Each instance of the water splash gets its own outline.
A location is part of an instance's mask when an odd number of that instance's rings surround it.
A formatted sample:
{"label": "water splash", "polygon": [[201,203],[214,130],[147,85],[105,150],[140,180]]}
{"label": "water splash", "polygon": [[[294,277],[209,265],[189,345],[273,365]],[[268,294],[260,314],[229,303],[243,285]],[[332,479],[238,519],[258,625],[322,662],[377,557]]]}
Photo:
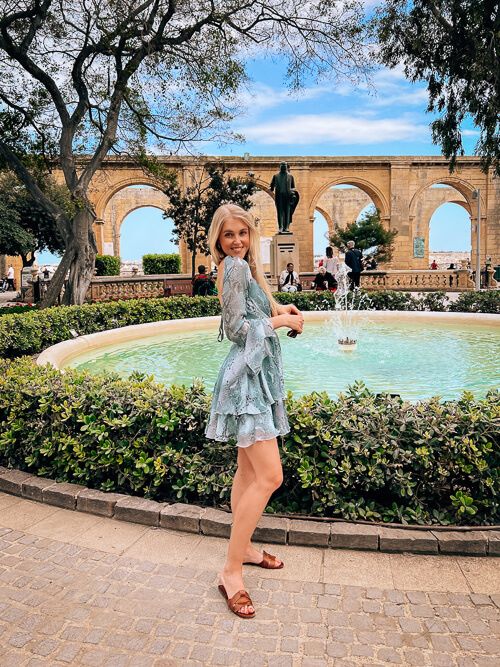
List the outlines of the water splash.
{"label": "water splash", "polygon": [[373,303],[368,296],[356,287],[352,291],[350,288],[349,269],[345,263],[341,263],[335,277],[338,285],[335,294],[335,311],[328,323],[331,328],[341,350],[348,351],[355,351],[361,328],[361,320],[353,315],[360,310],[373,310]]}

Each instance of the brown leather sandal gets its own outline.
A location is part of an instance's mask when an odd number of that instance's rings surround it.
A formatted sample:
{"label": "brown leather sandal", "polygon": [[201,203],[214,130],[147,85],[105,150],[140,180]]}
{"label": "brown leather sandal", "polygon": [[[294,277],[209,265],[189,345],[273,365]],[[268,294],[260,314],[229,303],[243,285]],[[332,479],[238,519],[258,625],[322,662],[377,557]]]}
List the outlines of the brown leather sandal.
{"label": "brown leather sandal", "polygon": [[227,602],[228,608],[236,615],[241,618],[253,618],[255,615],[255,611],[250,613],[244,613],[240,611],[243,607],[253,605],[251,599],[245,590],[239,590],[236,594],[229,599],[225,588],[221,583],[218,587],[220,592]]}
{"label": "brown leather sandal", "polygon": [[284,563],[282,562],[278,565],[276,565],[277,560],[276,556],[270,554],[264,551],[263,552],[263,559],[260,563],[247,562],[243,563],[246,565],[250,565],[260,567],[266,569],[281,569],[284,567]]}

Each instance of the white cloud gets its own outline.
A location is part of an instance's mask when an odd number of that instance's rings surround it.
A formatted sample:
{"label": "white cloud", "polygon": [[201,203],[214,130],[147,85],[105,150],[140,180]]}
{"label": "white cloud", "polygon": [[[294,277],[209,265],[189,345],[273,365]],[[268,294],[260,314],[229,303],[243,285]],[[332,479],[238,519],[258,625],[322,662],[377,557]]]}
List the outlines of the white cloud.
{"label": "white cloud", "polygon": [[275,89],[263,83],[258,83],[248,87],[245,91],[239,95],[239,101],[247,110],[252,115],[264,110],[287,104],[314,99],[322,96],[323,94],[331,92],[331,86],[316,86],[305,88],[296,92],[291,93],[286,89],[283,88]]}
{"label": "white cloud", "polygon": [[304,114],[285,117],[265,123],[239,128],[247,140],[252,140],[258,143],[270,145],[297,144],[316,144],[322,142],[329,142],[340,144],[370,145],[393,141],[426,139],[428,135],[428,129],[426,125],[414,123],[411,118],[387,118],[379,119],[331,114]]}

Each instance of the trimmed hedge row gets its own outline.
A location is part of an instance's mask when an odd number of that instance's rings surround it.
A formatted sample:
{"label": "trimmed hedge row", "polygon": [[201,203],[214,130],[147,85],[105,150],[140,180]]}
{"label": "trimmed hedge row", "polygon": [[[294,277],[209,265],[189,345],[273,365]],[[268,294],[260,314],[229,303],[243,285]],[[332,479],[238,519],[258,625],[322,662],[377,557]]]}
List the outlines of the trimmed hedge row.
{"label": "trimmed hedge row", "polygon": [[121,262],[119,257],[108,255],[101,255],[97,254],[95,261],[96,276],[115,276],[120,275]]}
{"label": "trimmed hedge row", "polygon": [[[220,314],[220,305],[217,297],[195,297],[179,296],[167,298],[130,300],[65,307],[57,307],[14,315],[9,314],[0,318],[0,356],[11,358],[27,354],[35,354],[50,346],[71,337],[70,328],[82,335],[135,324],[183,318],[211,316]],[[428,293],[415,297],[410,294],[393,291],[368,293],[369,303],[361,292],[354,297],[354,307],[390,310],[435,310],[440,311],[500,313],[500,292],[463,293],[455,303],[448,305],[445,293]],[[329,292],[291,293],[279,293],[275,295],[280,303],[294,303],[302,310],[330,310],[335,308],[335,297]]]}
{"label": "trimmed hedge row", "polygon": [[142,256],[142,262],[144,275],[169,274],[179,274],[181,267],[180,254],[147,254]]}
{"label": "trimmed hedge row", "polygon": [[[325,394],[314,393],[299,399],[286,398],[292,432],[283,439],[282,450],[285,482],[272,499],[268,510],[337,517],[423,524],[499,524],[500,450],[498,440],[500,429],[500,394],[492,391],[481,401],[466,392],[460,400],[444,402],[434,399],[413,404],[385,395],[375,395],[358,383],[333,401]],[[231,482],[235,464],[235,445],[208,442],[203,435],[210,399],[202,385],[166,387],[136,373],[124,380],[115,375],[96,376],[68,369],[62,374],[49,367],[39,368],[26,358],[13,361],[0,360],[0,464],[22,469],[62,481],[74,482],[107,491],[120,491],[156,499],[219,505],[229,503]]]}

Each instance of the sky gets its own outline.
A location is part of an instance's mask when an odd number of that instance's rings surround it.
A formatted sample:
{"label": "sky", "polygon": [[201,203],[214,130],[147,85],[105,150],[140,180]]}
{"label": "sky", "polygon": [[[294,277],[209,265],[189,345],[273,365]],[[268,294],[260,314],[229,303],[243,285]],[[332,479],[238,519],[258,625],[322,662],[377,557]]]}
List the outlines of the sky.
{"label": "sky", "polygon": [[[195,146],[198,152],[209,155],[231,155],[242,156],[246,153],[256,156],[338,156],[441,155],[440,148],[432,143],[429,125],[434,117],[426,112],[427,98],[425,84],[412,84],[405,79],[401,70],[378,69],[372,77],[372,86],[310,82],[300,93],[290,94],[285,83],[285,65],[283,61],[269,61],[256,58],[246,65],[250,80],[240,98],[246,110],[231,123],[231,129],[245,136],[244,143],[233,142],[224,145],[208,142]],[[170,241],[169,224],[158,209],[144,208],[131,213],[122,224],[122,259],[138,259],[147,252],[176,251]],[[431,220],[430,250],[470,250],[470,220],[464,209],[456,204],[445,204],[438,209]],[[472,156],[479,133],[471,126],[466,126],[464,140],[465,153]],[[324,246],[323,229],[320,222],[315,228],[315,246]],[[53,257],[43,252],[38,262],[49,262]]]}

